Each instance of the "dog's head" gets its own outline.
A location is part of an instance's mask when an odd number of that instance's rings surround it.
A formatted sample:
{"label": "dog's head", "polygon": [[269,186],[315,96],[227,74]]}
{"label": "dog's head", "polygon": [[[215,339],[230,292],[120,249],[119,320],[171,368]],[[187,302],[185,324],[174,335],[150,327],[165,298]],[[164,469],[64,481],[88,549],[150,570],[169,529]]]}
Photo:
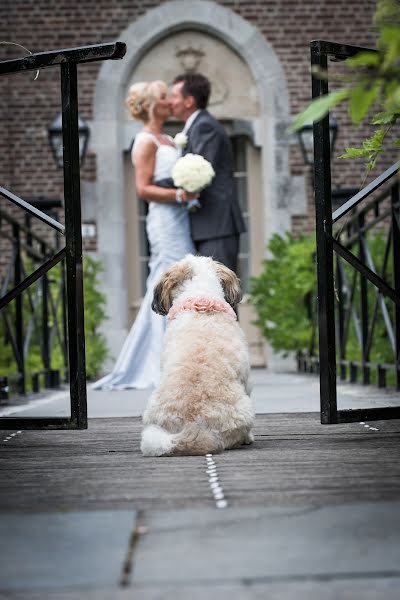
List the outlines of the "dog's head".
{"label": "dog's head", "polygon": [[204,292],[213,289],[218,291],[222,290],[224,298],[234,309],[242,298],[242,294],[239,280],[235,273],[223,264],[208,257],[201,257],[189,255],[169,268],[155,287],[152,308],[155,312],[161,315],[167,315],[174,301],[184,290],[192,295],[204,294]]}

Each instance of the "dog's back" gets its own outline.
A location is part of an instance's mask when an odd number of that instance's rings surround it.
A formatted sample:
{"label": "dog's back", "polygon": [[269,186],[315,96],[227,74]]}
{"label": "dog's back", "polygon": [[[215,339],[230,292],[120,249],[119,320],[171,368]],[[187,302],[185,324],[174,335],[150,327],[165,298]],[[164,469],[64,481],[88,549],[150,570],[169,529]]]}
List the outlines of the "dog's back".
{"label": "dog's back", "polygon": [[[200,454],[221,452],[226,446],[226,441],[234,431],[239,434],[234,436],[234,445],[246,435],[253,423],[254,414],[248,392],[249,363],[247,345],[243,332],[235,321],[227,321],[221,314],[207,315],[189,313],[183,316],[178,322],[171,324],[166,336],[164,350],[163,376],[159,385],[152,395],[143,418],[144,424],[156,424],[164,430],[177,436],[174,440],[166,438],[167,454]],[[149,449],[149,435],[141,450],[146,454]],[[155,442],[156,430],[151,430],[151,437]],[[159,445],[158,435],[155,446]]]}
{"label": "dog's back", "polygon": [[[229,297],[229,289],[223,289],[221,281],[224,277],[232,283],[232,298],[240,300],[240,289],[235,273],[208,258],[190,256],[186,261],[182,261],[168,272],[155,291],[154,307],[167,311],[172,306],[172,319],[168,326],[164,342],[162,373],[160,384],[151,396],[143,418],[145,427],[142,440],[142,452],[146,455],[204,454],[214,453],[252,441],[250,431],[253,424],[254,414],[248,391],[249,359],[247,342],[233,311],[224,299],[224,294]],[[175,282],[176,295],[165,309],[165,286],[174,280],[175,272],[193,278],[183,285]],[[191,299],[187,291],[194,294],[197,287],[216,295],[216,299],[205,297]],[[179,302],[181,295],[185,299]]]}

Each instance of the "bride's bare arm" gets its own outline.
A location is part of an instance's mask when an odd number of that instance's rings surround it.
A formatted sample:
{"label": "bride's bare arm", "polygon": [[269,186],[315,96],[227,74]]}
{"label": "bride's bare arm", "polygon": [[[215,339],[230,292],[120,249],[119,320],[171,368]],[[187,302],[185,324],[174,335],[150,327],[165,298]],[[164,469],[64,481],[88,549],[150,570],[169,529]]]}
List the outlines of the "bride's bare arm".
{"label": "bride's bare arm", "polygon": [[[133,163],[135,167],[135,181],[137,192],[140,198],[146,201],[154,201],[162,203],[167,202],[176,202],[176,189],[172,188],[164,188],[153,184],[153,177],[155,166],[155,162],[157,147],[151,140],[143,140],[134,151],[133,156]],[[182,190],[181,199],[187,201],[196,197],[196,194],[186,192],[185,190]]]}
{"label": "bride's bare arm", "polygon": [[153,184],[153,176],[154,172],[157,147],[151,140],[143,140],[134,151],[133,157],[133,161],[135,168],[135,181],[137,192],[140,198],[147,201],[166,202],[176,202],[176,190],[173,188],[164,188]]}

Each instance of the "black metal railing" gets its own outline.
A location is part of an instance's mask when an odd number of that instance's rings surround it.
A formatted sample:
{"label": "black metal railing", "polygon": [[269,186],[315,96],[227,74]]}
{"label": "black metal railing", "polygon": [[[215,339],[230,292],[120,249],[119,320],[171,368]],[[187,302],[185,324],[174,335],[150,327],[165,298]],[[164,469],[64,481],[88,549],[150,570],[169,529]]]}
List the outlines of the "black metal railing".
{"label": "black metal railing", "polygon": [[[40,210],[6,189],[0,187],[0,194],[10,202],[65,236],[65,247],[59,249],[53,248],[50,253],[43,252],[46,261],[24,278],[20,260],[14,260],[16,284],[0,298],[0,310],[4,310],[15,299],[16,323],[22,323],[22,299],[21,294],[41,278],[43,279],[52,268],[65,258],[65,277],[67,304],[67,331],[71,410],[70,418],[40,417],[24,418],[4,417],[0,418],[0,429],[28,429],[45,428],[52,429],[87,428],[87,414],[83,294],[80,175],[78,120],[77,66],[82,63],[110,59],[121,59],[126,51],[126,44],[118,43],[98,45],[33,54],[23,58],[0,62],[0,75],[59,66],[61,73],[61,99],[62,109],[65,227]],[[17,325],[15,335],[16,354],[22,367],[24,336],[21,326]],[[14,244],[18,244],[19,237],[16,230],[13,233]],[[15,256],[21,256],[18,247]]]}
{"label": "black metal railing", "polygon": [[[332,213],[329,125],[329,115],[313,125],[314,137],[314,168],[316,223],[319,339],[319,357],[317,369],[320,375],[321,423],[332,423],[393,418],[400,418],[400,407],[385,407],[373,409],[337,410],[336,371],[336,355],[337,329],[339,334],[339,354],[338,359],[342,376],[349,370],[351,379],[356,379],[358,366],[362,369],[362,381],[368,384],[372,367],[378,369],[378,381],[383,382],[382,372],[394,368],[397,386],[399,384],[400,332],[400,265],[399,190],[397,181],[390,186],[390,206],[385,195],[372,196],[397,173],[399,165],[393,166]],[[341,60],[354,55],[365,48],[314,40],[311,44],[311,64],[327,71],[327,59]],[[388,338],[392,342],[394,359],[392,364],[371,364],[369,357],[379,308],[383,314]],[[387,226],[386,247],[383,265],[379,275],[367,242],[367,232],[378,224]],[[346,342],[351,318],[358,327],[357,333],[361,351],[361,359],[359,365],[346,361]],[[328,93],[328,78],[320,79],[313,75],[312,84],[313,99]],[[369,314],[367,281],[376,287],[376,297],[371,320]],[[387,281],[387,267],[391,251],[393,266],[393,284]],[[393,325],[389,318],[389,311],[384,298],[388,298],[393,304]],[[344,264],[350,265],[353,270],[352,283],[349,283]],[[338,293],[338,329],[335,325],[335,298]],[[358,290],[360,312],[356,315],[354,300]],[[348,316],[345,315],[344,308],[346,301],[349,305]],[[351,211],[345,222],[339,221]],[[336,276],[334,269],[334,255],[337,267]],[[338,224],[339,229],[334,233],[334,224]],[[357,246],[358,255],[353,252]],[[376,213],[371,219],[371,211]]]}
{"label": "black metal railing", "polygon": [[[3,360],[9,362],[7,371],[0,369],[0,383],[2,404],[8,399],[11,392],[24,395],[28,389],[36,394],[42,386],[51,388],[58,387],[61,380],[66,381],[68,377],[68,364],[65,291],[65,271],[64,260],[58,266],[53,268],[50,275],[46,273],[30,287],[26,289],[26,294],[17,296],[14,302],[5,306],[1,311],[0,330],[0,339],[2,344]],[[2,275],[0,283],[1,297],[26,278],[27,274],[60,249],[62,234],[56,230],[50,238],[38,234],[33,227],[31,214],[26,213],[23,222],[15,218],[7,211],[0,209],[0,237],[2,241],[2,255],[7,258],[2,263]],[[31,206],[45,208],[47,215],[53,218],[57,216],[53,209],[62,207],[61,200],[41,199],[30,199]],[[34,352],[34,356],[30,370],[26,362]],[[56,350],[58,360],[54,368],[54,360]]]}

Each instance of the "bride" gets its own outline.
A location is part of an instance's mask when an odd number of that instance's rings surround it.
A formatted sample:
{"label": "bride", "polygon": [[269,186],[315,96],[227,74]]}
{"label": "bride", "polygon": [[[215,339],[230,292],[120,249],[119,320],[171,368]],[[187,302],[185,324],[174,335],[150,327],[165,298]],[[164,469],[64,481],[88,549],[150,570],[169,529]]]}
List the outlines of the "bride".
{"label": "bride", "polygon": [[150,248],[149,275],[147,281],[147,290],[136,319],[125,342],[112,372],[94,384],[93,389],[116,390],[131,388],[143,389],[157,384],[160,376],[160,361],[162,341],[167,319],[152,311],[151,306],[154,286],[168,267],[188,253],[196,254],[190,235],[188,212],[185,203],[197,196],[180,189],[160,187],[155,182],[170,178],[172,168],[182,152],[175,145],[172,138],[163,133],[164,122],[172,115],[170,105],[167,95],[167,86],[162,80],[148,83],[136,83],[130,87],[126,103],[133,117],[143,122],[143,129],[136,135],[132,150],[132,161],[135,168],[135,180],[138,196],[149,203],[146,227]]}

